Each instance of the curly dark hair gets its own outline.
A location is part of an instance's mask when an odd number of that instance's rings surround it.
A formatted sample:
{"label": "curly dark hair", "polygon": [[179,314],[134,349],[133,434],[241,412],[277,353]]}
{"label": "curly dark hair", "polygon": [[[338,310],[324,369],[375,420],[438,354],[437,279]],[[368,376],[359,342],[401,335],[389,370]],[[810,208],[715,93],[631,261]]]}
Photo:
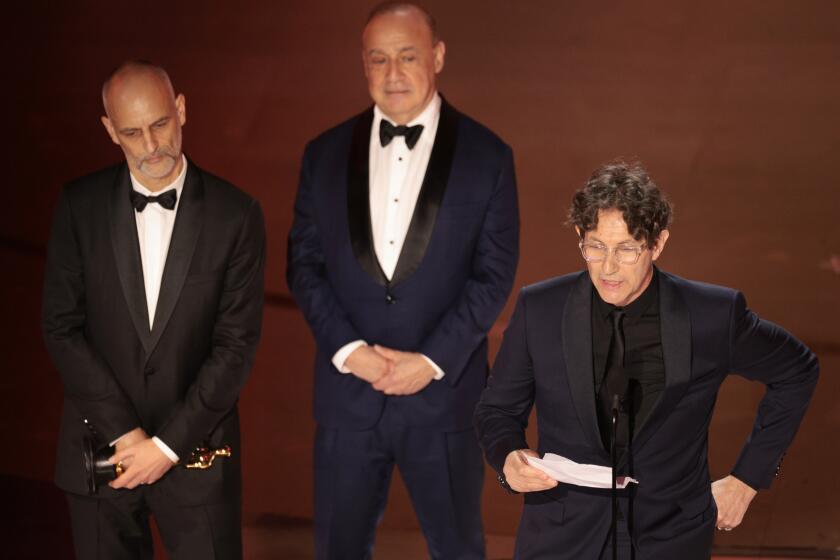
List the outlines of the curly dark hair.
{"label": "curly dark hair", "polygon": [[672,220],[672,206],[649,176],[646,170],[638,162],[628,163],[621,160],[615,160],[595,170],[585,185],[575,193],[568,214],[567,224],[579,228],[582,238],[587,232],[597,228],[599,210],[620,210],[631,235],[638,241],[644,241],[648,248],[653,248],[662,230],[668,228]]}

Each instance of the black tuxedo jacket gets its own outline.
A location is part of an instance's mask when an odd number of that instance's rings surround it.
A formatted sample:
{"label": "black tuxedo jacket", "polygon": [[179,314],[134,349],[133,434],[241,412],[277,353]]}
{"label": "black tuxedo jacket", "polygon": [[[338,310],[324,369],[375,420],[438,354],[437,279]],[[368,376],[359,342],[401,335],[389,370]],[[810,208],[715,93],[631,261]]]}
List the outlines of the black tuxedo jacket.
{"label": "black tuxedo jacket", "polygon": [[[81,494],[87,493],[81,456],[81,439],[91,432],[103,446],[138,426],[165,442],[184,462],[200,444],[233,446],[233,457],[219,460],[209,471],[194,471],[175,466],[160,481],[181,504],[199,504],[239,494],[240,481],[237,399],[249,373],[260,333],[263,297],[264,227],[259,203],[225,181],[203,171],[189,162],[163,275],[153,328],[150,330],[134,210],[129,200],[130,178],[126,164],[110,167],[65,186],[56,209],[48,253],[43,300],[43,325],[46,347],[63,381],[65,397],[58,442],[56,482],[64,490]],[[98,496],[111,498],[115,491],[101,487]]]}
{"label": "black tuxedo jacket", "polygon": [[[485,383],[488,369],[486,335],[505,303],[513,283],[518,256],[519,221],[512,151],[496,135],[443,101],[434,145],[410,226],[392,279],[387,281],[378,264],[371,233],[368,161],[373,108],[320,135],[305,148],[292,228],[289,237],[287,279],[292,292],[315,336],[316,346],[314,413],[317,421],[326,426],[358,430],[375,426],[388,399],[412,424],[442,430],[467,429],[471,424],[472,412]],[[340,374],[331,363],[332,356],[345,344],[360,339],[401,350],[424,353],[445,371],[445,377],[412,396],[387,397],[351,374]]]}
{"label": "black tuxedo jacket", "polygon": [[[730,372],[767,384],[767,391],[760,404],[754,427],[731,473],[755,489],[769,487],[785,451],[792,440],[809,403],[818,375],[818,360],[810,350],[784,330],[748,311],[743,295],[735,290],[689,281],[663,272],[659,274],[661,333],[665,370],[665,389],[649,415],[633,436],[631,457],[621,458],[619,469],[641,481],[633,490],[632,512],[628,512],[627,494],[622,500],[623,512],[633,518],[633,537],[639,559],[664,558],[708,558],[717,513],[711,496],[707,454],[708,428],[719,387]],[[580,463],[610,466],[610,458],[599,437],[592,360],[591,319],[591,280],[586,271],[552,279],[523,289],[474,418],[489,464],[500,473],[509,452],[528,447],[524,432],[532,405],[537,407],[539,454],[556,453]],[[569,548],[558,552],[556,558],[597,558],[610,526],[610,493],[561,484],[549,491],[525,494],[526,509],[550,501],[563,504],[563,530]],[[519,539],[526,538],[527,528],[520,527]],[[539,534],[527,534],[528,539],[539,539]]]}

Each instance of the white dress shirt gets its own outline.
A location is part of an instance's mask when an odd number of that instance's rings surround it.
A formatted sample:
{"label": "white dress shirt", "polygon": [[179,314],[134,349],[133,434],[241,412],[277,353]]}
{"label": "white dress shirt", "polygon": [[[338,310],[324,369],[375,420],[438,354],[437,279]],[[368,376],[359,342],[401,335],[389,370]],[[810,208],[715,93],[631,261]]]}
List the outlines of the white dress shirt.
{"label": "white dress shirt", "polygon": [[[164,268],[187,170],[187,159],[182,154],[182,170],[176,179],[170,184],[156,192],[152,192],[142,185],[134,175],[129,175],[134,190],[146,196],[158,196],[174,188],[177,196],[176,204],[173,210],[167,210],[157,203],[148,203],[142,212],[135,210],[135,218],[142,262],[143,276],[149,319],[149,329],[152,331]],[[180,458],[165,443],[156,436],[152,436],[153,441],[170,460],[177,463]],[[114,445],[122,436],[110,444]]]}
{"label": "white dress shirt", "polygon": [[[380,124],[383,119],[391,120],[375,105],[369,147],[369,188],[370,210],[374,249],[381,268],[388,279],[392,278],[405,240],[428,165],[435,139],[440,117],[441,97],[436,93],[425,109],[405,126],[423,125],[423,130],[413,149],[409,149],[403,136],[395,136],[387,146],[381,146],[379,134]],[[349,343],[338,350],[332,360],[334,366],[342,373],[350,373],[343,365],[353,351],[367,343],[363,339]],[[423,356],[436,371],[435,379],[440,380],[445,374],[430,358]]]}
{"label": "white dress shirt", "polygon": [[146,205],[142,212],[135,210],[135,218],[141,255],[145,289],[149,319],[149,329],[153,328],[155,314],[164,268],[187,170],[186,158],[182,155],[183,163],[181,172],[173,183],[156,192],[150,191],[139,182],[133,174],[129,175],[134,190],[146,196],[158,196],[173,188],[176,190],[177,200],[174,209],[168,210],[156,203],[150,203]]}

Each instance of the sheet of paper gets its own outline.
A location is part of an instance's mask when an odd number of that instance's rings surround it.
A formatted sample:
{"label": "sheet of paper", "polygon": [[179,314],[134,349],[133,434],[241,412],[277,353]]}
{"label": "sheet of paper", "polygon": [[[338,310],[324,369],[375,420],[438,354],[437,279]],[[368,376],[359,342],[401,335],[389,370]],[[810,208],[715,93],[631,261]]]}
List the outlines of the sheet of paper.
{"label": "sheet of paper", "polygon": [[[612,485],[612,473],[610,467],[577,463],[559,455],[548,453],[541,459],[533,457],[523,456],[529,464],[544,472],[559,482],[586,487],[611,489]],[[622,489],[632,482],[638,484],[638,480],[625,476],[618,476],[615,487]]]}

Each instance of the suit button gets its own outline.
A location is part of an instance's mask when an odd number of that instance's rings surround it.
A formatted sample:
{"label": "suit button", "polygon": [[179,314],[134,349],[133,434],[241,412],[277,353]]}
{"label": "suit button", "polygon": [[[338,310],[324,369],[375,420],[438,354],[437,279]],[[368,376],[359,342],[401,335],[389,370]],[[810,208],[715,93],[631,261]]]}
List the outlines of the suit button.
{"label": "suit button", "polygon": [[153,376],[156,372],[156,370],[155,369],[151,367],[147,367],[144,371],[144,374],[147,376]]}
{"label": "suit button", "polygon": [[390,305],[395,303],[397,301],[396,300],[389,292],[387,295],[386,293],[385,299],[386,303]]}

